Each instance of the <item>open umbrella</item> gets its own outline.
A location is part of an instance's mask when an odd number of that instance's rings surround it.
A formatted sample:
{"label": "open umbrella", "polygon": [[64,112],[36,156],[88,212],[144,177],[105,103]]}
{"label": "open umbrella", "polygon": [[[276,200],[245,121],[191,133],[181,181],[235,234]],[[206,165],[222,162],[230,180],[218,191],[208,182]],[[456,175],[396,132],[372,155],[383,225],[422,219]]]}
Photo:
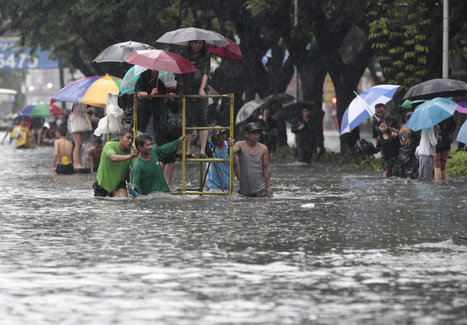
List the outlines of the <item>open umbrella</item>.
{"label": "open umbrella", "polygon": [[467,95],[467,83],[463,81],[454,79],[446,79],[439,78],[435,79],[432,79],[415,85],[410,88],[409,89],[402,98],[403,100],[408,99],[412,100],[419,99],[432,99],[438,97],[451,97]]}
{"label": "open umbrella", "polygon": [[467,101],[461,101],[460,103],[459,101],[458,107],[455,109],[459,112],[465,114],[467,114]]}
{"label": "open umbrella", "polygon": [[264,101],[265,106],[274,103],[281,105],[288,103],[294,100],[294,97],[286,93],[274,93],[276,94],[272,94],[262,99],[263,103]]}
{"label": "open umbrella", "polygon": [[456,139],[457,141],[462,143],[467,144],[467,120],[465,120],[459,131]]}
{"label": "open umbrella", "polygon": [[390,101],[399,87],[399,85],[393,85],[385,84],[372,87],[357,96],[349,105],[344,113],[341,123],[340,133],[342,134],[350,132],[367,119],[374,115],[375,111],[375,105],[379,103],[385,104]]}
{"label": "open umbrella", "polygon": [[114,44],[108,47],[101,52],[93,61],[98,63],[107,62],[125,62],[124,57],[132,52],[137,50],[150,49],[154,49],[154,47],[150,45],[143,43],[132,41],[130,41]]}
{"label": "open umbrella", "polygon": [[298,117],[302,115],[301,114],[302,109],[306,107],[310,109],[310,111],[313,111],[313,107],[317,105],[313,102],[304,101],[300,102],[289,103],[283,106],[283,110],[285,114],[285,117],[287,121],[291,122]]}
{"label": "open umbrella", "polygon": [[[134,65],[128,70],[123,79],[120,85],[119,89],[121,94],[124,94],[134,90],[137,82],[140,76],[144,71],[148,70],[148,68],[137,65]],[[160,71],[159,74],[159,78],[167,74],[167,72],[164,72]]]}
{"label": "open umbrella", "polygon": [[125,57],[126,62],[144,67],[156,71],[167,71],[181,74],[191,72],[195,72],[196,68],[186,59],[181,56],[167,51],[154,49],[156,50],[141,50],[135,51],[131,53]]}
{"label": "open umbrella", "polygon": [[220,57],[235,60],[242,61],[243,58],[239,45],[233,41],[223,36],[225,40],[230,44],[225,46],[219,47],[215,47],[208,45],[206,50],[210,53]]}
{"label": "open umbrella", "polygon": [[436,99],[429,100],[422,104],[417,107],[411,116],[406,126],[411,130],[416,131],[434,126],[446,119],[452,116],[458,105],[458,104],[447,98],[434,98]]}
{"label": "open umbrella", "polygon": [[86,104],[106,108],[106,97],[108,93],[119,93],[119,87],[121,83],[121,79],[113,76],[106,75],[104,76],[99,76],[85,77],[77,80],[69,84],[56,93],[52,99],[69,102]]}
{"label": "open umbrella", "polygon": [[261,107],[264,103],[263,101],[259,100],[253,100],[244,104],[240,109],[237,114],[236,119],[236,123],[237,125],[243,122],[249,117],[251,116],[256,109],[261,109]]}
{"label": "open umbrella", "polygon": [[225,38],[225,37],[218,33],[213,31],[192,27],[183,28],[167,32],[160,37],[156,42],[181,45],[188,46],[189,41],[196,40],[204,40],[206,43],[216,47],[220,47],[229,45],[229,42]]}
{"label": "open umbrella", "polygon": [[402,108],[410,109],[412,108],[414,104],[418,104],[423,102],[427,100],[423,99],[417,100],[412,100],[406,99],[401,105]]}
{"label": "open umbrella", "polygon": [[26,106],[19,114],[19,116],[40,117],[45,117],[50,116],[50,113],[46,103],[40,103],[39,104],[31,105]]}

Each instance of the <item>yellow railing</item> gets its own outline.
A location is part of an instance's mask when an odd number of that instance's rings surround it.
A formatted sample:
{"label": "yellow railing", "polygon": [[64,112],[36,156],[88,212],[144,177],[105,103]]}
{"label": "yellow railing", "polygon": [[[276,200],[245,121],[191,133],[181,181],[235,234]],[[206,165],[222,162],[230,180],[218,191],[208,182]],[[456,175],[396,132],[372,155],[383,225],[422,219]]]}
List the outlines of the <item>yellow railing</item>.
{"label": "yellow railing", "polygon": [[[172,194],[184,194],[207,195],[223,195],[232,194],[233,190],[233,147],[229,146],[229,159],[211,158],[186,158],[186,144],[184,140],[182,143],[182,188],[180,191],[172,192]],[[215,191],[204,192],[202,187],[204,178],[204,163],[208,162],[212,163],[224,162],[229,161],[229,192]],[[177,95],[171,97],[181,98],[182,102],[182,135],[186,136],[186,130],[204,130],[227,129],[229,130],[230,138],[234,139],[234,94],[224,94],[222,95],[207,95],[208,98],[224,98],[229,99],[230,105],[229,119],[230,123],[230,126],[210,127],[186,127],[186,98],[200,98],[200,95]],[[186,162],[200,162],[200,183],[199,190],[187,190],[186,185]],[[134,100],[134,118],[133,122],[134,132],[134,142],[137,134],[137,120],[138,98],[143,97],[135,93]],[[150,95],[149,98],[165,98],[170,97],[167,95]]]}

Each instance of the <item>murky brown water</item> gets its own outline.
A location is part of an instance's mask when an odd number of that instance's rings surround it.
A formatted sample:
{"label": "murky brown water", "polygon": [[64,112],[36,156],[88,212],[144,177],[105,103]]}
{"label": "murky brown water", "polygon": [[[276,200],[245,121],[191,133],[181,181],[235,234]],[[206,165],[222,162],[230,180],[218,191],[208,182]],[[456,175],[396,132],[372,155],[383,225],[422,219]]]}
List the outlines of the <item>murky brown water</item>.
{"label": "murky brown water", "polygon": [[7,146],[0,146],[0,185],[2,189],[0,217],[0,317],[2,324],[401,324],[467,324],[467,247],[453,245],[450,238],[457,233],[467,235],[467,178],[449,179],[445,184],[435,185],[400,179],[381,179],[380,173],[317,165],[305,166],[290,162],[272,161],[273,199],[246,199],[236,194],[231,197],[174,196],[169,194],[154,194],[135,200],[93,198],[91,186],[94,179],[92,175],[55,176],[51,174],[52,147],[16,152]]}

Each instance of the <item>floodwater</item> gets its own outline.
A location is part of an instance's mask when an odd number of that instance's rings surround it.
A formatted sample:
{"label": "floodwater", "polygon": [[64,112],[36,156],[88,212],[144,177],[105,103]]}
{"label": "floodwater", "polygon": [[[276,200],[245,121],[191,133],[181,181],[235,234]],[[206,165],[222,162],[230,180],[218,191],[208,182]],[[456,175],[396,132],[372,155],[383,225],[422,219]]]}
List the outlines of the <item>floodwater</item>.
{"label": "floodwater", "polygon": [[[445,183],[438,185],[394,178],[382,179],[379,173],[318,164],[307,166],[285,161],[273,161],[271,165],[274,199],[243,198],[236,194],[231,197],[154,194],[134,200],[124,199],[95,199],[92,195],[93,175],[54,176],[51,172],[52,148],[16,151],[5,145],[0,147],[1,222],[0,227],[0,324],[310,324],[467,324],[467,246],[455,246],[451,239],[453,235],[467,235],[467,178],[448,179]],[[195,185],[198,168],[189,171]],[[180,164],[176,164],[176,183],[180,178]]]}

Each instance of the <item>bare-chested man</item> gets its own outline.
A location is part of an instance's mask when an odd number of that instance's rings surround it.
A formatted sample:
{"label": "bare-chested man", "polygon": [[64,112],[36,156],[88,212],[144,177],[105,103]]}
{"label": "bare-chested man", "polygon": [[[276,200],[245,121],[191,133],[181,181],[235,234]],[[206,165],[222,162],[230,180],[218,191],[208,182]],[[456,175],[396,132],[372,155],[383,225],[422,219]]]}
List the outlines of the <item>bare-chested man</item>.
{"label": "bare-chested man", "polygon": [[54,143],[54,150],[52,166],[52,171],[58,174],[67,175],[74,174],[74,171],[72,162],[73,146],[72,142],[66,139],[65,137],[67,129],[61,126],[56,132],[56,139]]}

